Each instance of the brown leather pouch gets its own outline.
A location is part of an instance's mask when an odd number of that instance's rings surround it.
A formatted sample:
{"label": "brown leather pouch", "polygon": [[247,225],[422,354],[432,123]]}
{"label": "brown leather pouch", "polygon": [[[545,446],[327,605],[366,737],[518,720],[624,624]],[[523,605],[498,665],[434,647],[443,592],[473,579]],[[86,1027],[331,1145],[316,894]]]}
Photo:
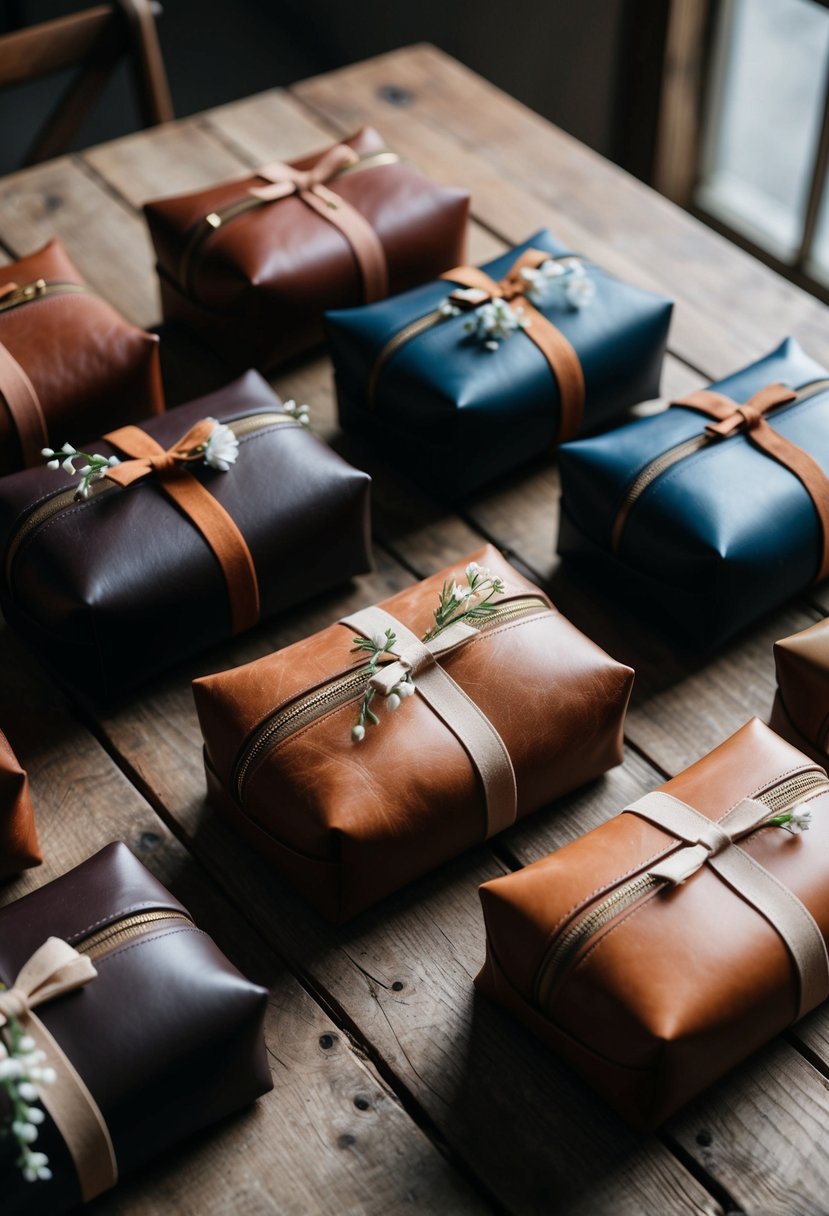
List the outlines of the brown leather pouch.
{"label": "brown leather pouch", "polygon": [[257,173],[195,193],[146,203],[145,213],[156,252],[164,319],[196,331],[240,371],[252,365],[264,370],[322,340],[322,313],[329,308],[343,308],[383,298],[433,278],[463,260],[469,193],[429,180],[388,150],[378,132],[365,127],[353,137],[325,151],[290,163],[272,162]]}
{"label": "brown leather pouch", "polygon": [[[18,1148],[12,1135],[0,1137],[3,1216],[57,1216],[98,1193],[190,1135],[247,1106],[272,1087],[263,1034],[268,991],[246,980],[194,923],[184,907],[142,866],[123,844],[112,844],[72,871],[0,911],[0,982],[28,993],[29,1011],[17,1012],[17,1028],[32,1035],[58,1076],[53,1084],[39,1086],[46,1117],[31,1148],[48,1156],[52,1179],[25,1181],[15,1163]],[[59,939],[55,970],[43,965],[43,982],[36,988],[27,964],[51,937]],[[63,1058],[74,1068],[89,1098],[80,1098]],[[42,998],[48,982],[64,979],[66,990]],[[0,1123],[5,1124],[9,1111],[8,1095],[0,1087]],[[72,958],[64,943],[74,947],[83,958]],[[10,1027],[0,1031],[9,1043]]]}
{"label": "brown leather pouch", "polygon": [[164,409],[157,337],[131,324],[87,285],[57,240],[52,240],[40,251],[0,268],[0,475],[41,463],[41,448],[63,443],[70,435],[79,443],[112,427],[138,421]]}
{"label": "brown leather pouch", "polygon": [[[352,468],[299,424],[255,371],[212,394],[169,411],[137,428],[122,428],[91,446],[92,454],[121,456],[122,463],[91,484],[88,499],[76,501],[77,478],[45,468],[24,471],[0,481],[0,540],[4,564],[0,596],[7,619],[31,642],[59,678],[99,702],[114,700],[163,669],[369,568],[370,558],[368,507],[370,478]],[[238,440],[238,459],[225,471],[206,466],[198,449],[215,420],[228,424]]]}
{"label": "brown leather pouch", "polygon": [[[556,611],[542,592],[513,569],[494,548],[489,548],[305,640],[245,666],[195,681],[194,692],[204,738],[209,793],[248,839],[328,919],[341,921],[621,761],[622,727],[634,673],[615,662]],[[432,624],[442,585],[465,584],[467,562],[474,559],[504,581],[506,591],[493,599],[494,609],[457,638],[447,630],[427,646],[419,641]],[[351,737],[367,684],[366,651],[353,651],[353,639],[390,629],[395,646],[380,660],[379,689],[370,705],[380,724],[367,719],[364,739]],[[417,690],[395,707],[385,696],[412,679]]]}
{"label": "brown leather pouch", "polygon": [[[523,870],[486,884],[480,889],[487,934],[487,959],[475,985],[518,1017],[565,1059],[622,1114],[637,1124],[656,1125],[829,995],[825,939],[829,931],[829,784],[825,772],[755,719],[703,759],[605,824]],[[806,810],[812,814],[810,830],[798,836],[778,826],[758,826],[774,816],[794,814],[793,828]]]}
{"label": "brown leather pouch", "polygon": [[27,776],[18,761],[4,734],[0,730],[0,880],[41,863],[42,858],[38,841]]}
{"label": "brown leather pouch", "polygon": [[809,628],[776,643],[774,649],[778,686],[770,722],[773,729],[822,764],[829,758],[829,618]]}

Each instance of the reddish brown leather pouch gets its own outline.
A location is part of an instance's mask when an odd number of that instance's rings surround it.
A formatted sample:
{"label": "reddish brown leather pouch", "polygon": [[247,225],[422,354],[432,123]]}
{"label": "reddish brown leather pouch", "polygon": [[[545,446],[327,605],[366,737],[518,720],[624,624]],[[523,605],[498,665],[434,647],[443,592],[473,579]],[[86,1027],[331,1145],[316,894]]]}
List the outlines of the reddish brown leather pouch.
{"label": "reddish brown leather pouch", "polygon": [[[0,1137],[4,1216],[58,1216],[140,1167],[185,1138],[247,1106],[272,1087],[263,1034],[268,992],[243,977],[192,919],[186,909],[140,863],[123,844],[112,844],[70,872],[0,911],[0,981],[29,993],[30,1009],[17,1013],[17,1030],[31,1034],[58,1075],[53,1084],[39,1087],[46,1117],[31,1148],[48,1156],[52,1180],[25,1181],[14,1163],[18,1147],[10,1134]],[[65,963],[64,977],[79,971],[74,987],[38,1002],[24,968],[51,937],[72,946],[83,957]],[[64,1113],[78,1092],[63,1063],[65,1057],[88,1092],[70,1117]],[[0,1088],[0,1123],[5,1124],[9,1111],[8,1095]],[[43,985],[61,976],[45,967]],[[10,1026],[0,1031],[9,1043]]]}
{"label": "reddish brown leather pouch", "polygon": [[[61,679],[100,703],[117,699],[158,672],[367,569],[370,563],[368,504],[370,482],[299,424],[255,371],[212,394],[169,411],[137,428],[119,430],[90,446],[93,454],[121,456],[122,463],[91,485],[88,499],[76,501],[77,477],[44,468],[23,471],[0,481],[0,537],[4,566],[0,597],[6,617],[28,640]],[[201,457],[180,465],[175,455],[198,441],[198,431],[225,422],[238,440],[238,458],[227,471],[205,465]]]}
{"label": "reddish brown leather pouch", "polygon": [[146,203],[145,213],[156,252],[164,319],[196,331],[240,371],[252,365],[264,370],[322,340],[322,312],[377,300],[427,281],[463,260],[469,193],[430,180],[392,153],[376,130],[365,128],[343,143],[290,164],[272,162],[257,173],[195,193]]}
{"label": "reddish brown leather pouch", "polygon": [[[386,895],[620,762],[622,727],[634,673],[615,662],[556,611],[544,594],[515,570],[490,546],[472,557],[505,582],[505,592],[494,599],[494,609],[454,642],[448,629],[429,646],[446,645],[440,652],[419,641],[432,624],[442,585],[465,584],[467,559],[305,640],[245,666],[195,681],[194,692],[204,739],[209,793],[248,839],[327,919],[344,921]],[[384,689],[370,702],[379,724],[368,719],[361,742],[351,736],[367,684],[366,651],[353,651],[354,640],[388,629],[394,634],[394,647],[379,662]],[[405,671],[416,687],[392,714],[393,701],[383,702]]]}
{"label": "reddish brown leather pouch", "polygon": [[[826,772],[755,719],[710,754],[597,829],[522,870],[480,888],[487,934],[487,959],[475,985],[513,1013],[562,1056],[621,1113],[637,1124],[656,1125],[829,995],[825,938],[829,935],[829,782]],[[779,826],[758,826],[774,816],[795,815],[794,826],[806,811],[812,816],[810,829],[797,836]]]}
{"label": "reddish brown leather pouch", "polygon": [[24,869],[40,864],[42,860],[37,836],[28,780],[4,734],[0,730],[0,881]]}
{"label": "reddish brown leather pouch", "polygon": [[822,764],[829,758],[829,618],[797,634],[777,642],[774,649],[778,686],[770,722],[773,729]]}
{"label": "reddish brown leather pouch", "polygon": [[112,427],[135,422],[164,409],[157,337],[131,324],[87,285],[57,240],[53,239],[40,251],[0,268],[0,475],[38,464],[42,447],[60,445],[71,435],[79,443]]}

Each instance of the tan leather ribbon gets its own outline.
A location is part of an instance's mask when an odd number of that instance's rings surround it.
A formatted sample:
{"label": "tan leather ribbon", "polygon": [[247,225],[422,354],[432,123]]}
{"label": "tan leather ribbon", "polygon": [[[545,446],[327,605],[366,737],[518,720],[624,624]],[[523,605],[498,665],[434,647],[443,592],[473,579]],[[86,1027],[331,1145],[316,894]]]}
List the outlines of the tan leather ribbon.
{"label": "tan leather ribbon", "polygon": [[829,958],[823,936],[811,913],[791,891],[740,847],[737,842],[766,823],[773,814],[767,806],[748,797],[715,822],[683,802],[664,792],[656,791],[641,798],[626,808],[626,812],[642,817],[686,844],[648,870],[651,876],[674,885],[684,882],[706,864],[744,900],[763,916],[782,939],[792,959],[798,981],[798,1019],[829,996]]}
{"label": "tan leather ribbon", "polygon": [[56,1126],[71,1156],[77,1173],[83,1202],[87,1202],[117,1184],[118,1170],[113,1145],[104,1117],[88,1088],[60,1046],[34,1011],[37,1007],[80,988],[95,978],[97,973],[90,959],[80,954],[65,941],[51,937],[37,950],[23,967],[9,989],[0,991],[0,1028],[13,1016],[45,1056],[57,1075],[54,1085],[38,1085],[39,1097]]}
{"label": "tan leather ribbon", "polygon": [[391,652],[396,656],[395,661],[382,667],[370,682],[384,696],[409,673],[415,681],[417,692],[456,737],[468,755],[483,784],[486,813],[486,839],[514,823],[517,813],[516,780],[510,756],[502,738],[487,717],[436,660],[439,656],[450,649],[478,635],[478,631],[462,622],[452,625],[432,641],[424,642],[393,616],[375,605],[343,619],[339,622],[365,637],[391,629],[397,638]]}
{"label": "tan leather ribbon", "polygon": [[781,384],[769,384],[756,393],[744,404],[740,405],[726,395],[708,390],[700,390],[672,403],[697,410],[715,419],[706,429],[711,438],[726,438],[741,430],[752,444],[786,468],[799,479],[810,496],[817,512],[822,537],[820,558],[816,582],[829,576],[829,478],[813,458],[799,446],[781,435],[770,426],[765,416],[768,411],[797,399],[797,393]]}
{"label": "tan leather ribbon", "polygon": [[229,596],[232,632],[238,633],[253,626],[259,620],[260,608],[258,581],[252,555],[244,537],[233,519],[203,484],[188,471],[186,464],[201,457],[200,448],[206,441],[215,423],[205,420],[196,425],[170,449],[165,450],[143,430],[133,426],[122,427],[102,437],[120,453],[130,458],[107,470],[106,478],[126,487],[136,480],[153,474],[160,488],[179,508],[201,534],[218,561],[224,576]]}
{"label": "tan leather ribbon", "polygon": [[528,325],[523,331],[535,344],[546,359],[559,388],[560,416],[556,443],[566,442],[577,435],[582,425],[585,401],[584,374],[576,351],[561,331],[531,303],[526,294],[529,284],[522,276],[523,269],[535,269],[552,258],[546,251],[529,249],[520,256],[503,279],[497,282],[477,267],[457,267],[442,274],[440,278],[461,285],[471,296],[449,296],[453,303],[468,307],[477,307],[498,297],[509,302],[519,299]]}
{"label": "tan leather ribbon", "polygon": [[347,145],[339,144],[330,149],[308,170],[301,170],[280,161],[272,161],[257,170],[257,174],[271,184],[261,187],[251,187],[249,194],[266,201],[274,201],[295,195],[324,219],[340,230],[352,249],[362,277],[365,301],[369,303],[384,298],[388,293],[388,268],[384,249],[377,234],[365,218],[347,201],[328,187],[327,183],[344,169],[359,162],[358,154]]}
{"label": "tan leather ribbon", "polygon": [[1,342],[0,345],[0,393],[8,409],[20,446],[24,465],[31,468],[41,461],[41,450],[48,444],[48,433],[44,414],[36,391],[26,371]]}

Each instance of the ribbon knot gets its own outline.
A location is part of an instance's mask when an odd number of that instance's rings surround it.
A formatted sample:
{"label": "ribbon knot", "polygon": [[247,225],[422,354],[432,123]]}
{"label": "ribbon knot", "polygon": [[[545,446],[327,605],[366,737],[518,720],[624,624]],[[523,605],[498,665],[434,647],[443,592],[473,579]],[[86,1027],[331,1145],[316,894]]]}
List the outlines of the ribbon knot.
{"label": "ribbon knot", "polygon": [[53,937],[48,939],[31,957],[20,971],[10,988],[0,991],[0,1026],[5,1025],[10,1018],[24,1018],[32,1009],[59,996],[81,987],[96,977],[97,973],[90,959],[80,954],[64,940]]}
{"label": "ribbon knot", "polygon": [[764,415],[769,411],[781,405],[795,400],[797,395],[794,391],[779,383],[766,386],[751,396],[747,402],[738,404],[723,395],[704,390],[698,394],[691,394],[691,398],[700,397],[702,405],[708,403],[712,410],[716,409],[717,422],[709,423],[706,427],[706,432],[713,437],[727,437],[739,430],[756,431],[764,420]]}
{"label": "ribbon knot", "polygon": [[328,203],[331,199],[336,207],[340,201],[334,193],[321,188],[344,169],[357,163],[359,158],[354,149],[342,143],[331,148],[309,169],[301,169],[277,160],[268,163],[257,170],[257,175],[266,179],[270,185],[250,188],[249,194],[266,201],[274,201],[294,193],[301,194],[313,190]]}

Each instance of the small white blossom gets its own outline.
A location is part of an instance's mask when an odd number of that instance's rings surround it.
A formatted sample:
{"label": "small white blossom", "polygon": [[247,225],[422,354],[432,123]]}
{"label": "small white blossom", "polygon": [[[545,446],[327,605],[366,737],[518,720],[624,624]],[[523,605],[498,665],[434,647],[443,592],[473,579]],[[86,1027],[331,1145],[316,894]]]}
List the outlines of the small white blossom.
{"label": "small white blossom", "polygon": [[799,834],[807,830],[811,827],[812,813],[808,808],[796,808],[791,814],[789,821],[784,825],[787,830],[794,834]]}
{"label": "small white blossom", "polygon": [[310,426],[310,411],[307,404],[303,404],[297,405],[296,401],[292,399],[283,404],[283,411],[293,417],[296,422],[305,427]]}
{"label": "small white blossom", "polygon": [[119,457],[113,455],[108,458],[107,463],[109,467],[113,467],[121,463]]}
{"label": "small white blossom", "polygon": [[351,733],[352,740],[355,742],[361,742],[365,737],[365,727],[359,724],[355,724],[352,728]]}
{"label": "small white blossom", "polygon": [[60,467],[60,461],[56,459],[52,459],[47,462],[47,468],[53,471],[57,471]]}
{"label": "small white blossom", "polygon": [[381,651],[385,650],[388,640],[386,635],[383,631],[377,630],[372,632],[369,639],[376,650]]}
{"label": "small white blossom", "polygon": [[214,427],[206,443],[204,453],[204,463],[210,467],[223,472],[229,471],[231,465],[236,462],[239,452],[239,441],[235,434],[230,427],[213,419],[206,419],[214,422]]}
{"label": "small white blossom", "polygon": [[55,454],[54,450],[50,448],[46,447],[41,450],[41,455],[46,458],[52,458]]}
{"label": "small white blossom", "polygon": [[497,298],[482,305],[474,311],[464,328],[475,336],[488,350],[497,350],[499,342],[510,337],[520,329],[527,327],[528,322],[521,305],[512,305],[504,299]]}
{"label": "small white blossom", "polygon": [[57,1075],[54,1069],[50,1067],[39,1067],[30,1069],[29,1076],[44,1085],[54,1084],[57,1078]]}
{"label": "small white blossom", "polygon": [[409,679],[396,686],[394,692],[402,699],[406,699],[415,694],[415,682]]}
{"label": "small white blossom", "polygon": [[38,1093],[36,1088],[31,1082],[23,1081],[18,1086],[18,1092],[23,1100],[29,1102],[36,1101],[38,1097]]}
{"label": "small white blossom", "polygon": [[72,455],[77,455],[77,450],[73,446],[65,442],[62,449],[62,453],[67,456]]}
{"label": "small white blossom", "polygon": [[18,1044],[20,1052],[27,1053],[33,1053],[37,1050],[35,1041],[31,1036],[26,1034],[21,1037]]}
{"label": "small white blossom", "polygon": [[401,699],[398,693],[393,690],[386,699],[386,703],[387,709],[391,712],[397,711],[401,704]]}
{"label": "small white blossom", "polygon": [[452,597],[456,603],[461,604],[465,602],[472,597],[473,593],[471,586],[455,583],[452,589]]}
{"label": "small white blossom", "polygon": [[576,276],[566,285],[565,293],[568,301],[575,309],[581,309],[590,305],[595,297],[595,285],[592,280],[587,277]]}
{"label": "small white blossom", "polygon": [[20,1143],[31,1143],[37,1139],[38,1132],[36,1127],[29,1123],[16,1120],[12,1122],[12,1132]]}
{"label": "small white blossom", "polygon": [[[45,1115],[42,1109],[38,1107],[28,1107],[26,1111],[26,1117],[29,1123],[36,1126],[41,1125],[45,1119]],[[22,1087],[18,1087],[18,1092],[19,1092]]]}
{"label": "small white blossom", "polygon": [[438,306],[438,312],[444,317],[453,317],[459,315],[462,310],[448,298],[445,298]]}
{"label": "small white blossom", "polygon": [[75,470],[72,457],[67,457],[62,463],[62,467],[65,472],[69,474],[74,474]]}

